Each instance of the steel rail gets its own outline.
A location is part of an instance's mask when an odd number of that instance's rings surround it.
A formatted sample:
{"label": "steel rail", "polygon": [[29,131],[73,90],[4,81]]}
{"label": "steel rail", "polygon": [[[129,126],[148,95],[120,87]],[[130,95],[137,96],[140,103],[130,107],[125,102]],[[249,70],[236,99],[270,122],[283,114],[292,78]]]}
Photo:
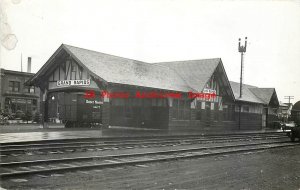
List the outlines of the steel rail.
{"label": "steel rail", "polygon": [[[288,141],[281,141],[279,142],[253,143],[233,145],[221,146],[206,147],[183,149],[164,151],[159,151],[149,152],[130,154],[110,155],[102,156],[82,157],[57,159],[43,160],[27,161],[23,162],[15,162],[1,163],[0,167],[3,169],[10,170],[10,172],[1,172],[0,175],[1,178],[10,177],[14,177],[22,175],[30,175],[40,173],[44,173],[63,172],[76,170],[81,169],[100,168],[121,166],[126,165],[130,165],[153,162],[168,161],[178,159],[194,158],[198,157],[211,156],[236,153],[243,152],[263,150],[267,149],[294,146],[300,145],[300,144],[296,143],[291,143]],[[10,167],[19,167],[30,166],[30,167],[42,165],[46,165],[48,166],[52,164],[62,164],[66,162],[81,162],[81,165],[75,165],[68,167],[60,167],[41,169],[37,169],[25,171],[17,171]],[[114,163],[101,163],[95,164],[95,162],[107,161],[107,159],[120,159],[117,161],[111,161]],[[210,152],[198,152],[201,151],[211,151],[219,149],[222,151]],[[93,161],[93,163],[87,164],[83,163],[89,161]],[[190,153],[185,155],[177,155],[182,153]],[[126,159],[128,158],[134,158],[134,160]]]}
{"label": "steel rail", "polygon": [[150,141],[144,141],[128,142],[130,143],[125,142],[110,144],[105,143],[101,144],[97,143],[91,144],[81,143],[83,144],[77,143],[68,143],[66,147],[65,144],[58,145],[54,146],[50,146],[53,144],[46,146],[43,143],[41,147],[36,146],[32,147],[30,145],[26,146],[23,146],[23,148],[15,149],[6,149],[2,150],[3,147],[1,147],[0,153],[3,154],[23,153],[27,152],[44,151],[51,151],[69,149],[81,149],[96,148],[115,147],[119,147],[134,146],[139,145],[137,146],[154,145],[159,145],[163,143],[168,145],[169,144],[171,145],[175,143],[178,144],[187,143],[191,143],[193,144],[203,142],[218,141],[226,141],[224,142],[232,141],[247,140],[249,139],[254,140],[275,139],[286,138],[286,136],[247,136],[243,137],[238,137],[216,138],[203,138],[181,139],[166,140]]}

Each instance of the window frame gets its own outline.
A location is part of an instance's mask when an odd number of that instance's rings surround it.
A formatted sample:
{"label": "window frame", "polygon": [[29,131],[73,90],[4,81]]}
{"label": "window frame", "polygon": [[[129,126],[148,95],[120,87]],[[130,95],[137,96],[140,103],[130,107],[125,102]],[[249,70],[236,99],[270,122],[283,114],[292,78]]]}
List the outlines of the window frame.
{"label": "window frame", "polygon": [[20,92],[21,83],[18,81],[9,81],[9,85],[8,85],[10,93],[11,92]]}

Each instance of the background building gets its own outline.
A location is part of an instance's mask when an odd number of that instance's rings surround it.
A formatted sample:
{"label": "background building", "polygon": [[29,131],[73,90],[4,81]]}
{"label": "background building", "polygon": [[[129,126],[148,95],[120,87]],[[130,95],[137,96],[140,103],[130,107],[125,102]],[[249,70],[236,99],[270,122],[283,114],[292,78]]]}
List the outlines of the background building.
{"label": "background building", "polygon": [[291,112],[293,105],[292,103],[284,103],[280,102],[278,112],[278,116],[280,120],[280,121],[284,122],[288,122],[289,121],[291,116]]}
{"label": "background building", "polygon": [[[1,97],[0,101],[1,108],[1,112],[4,112],[15,115],[17,112],[22,113],[30,112],[32,114],[39,112],[39,103],[40,97],[39,99],[40,92],[38,87],[24,85],[24,83],[35,74],[28,72],[22,72],[9,70],[1,69],[1,82],[0,86],[1,90]],[[29,70],[30,72],[30,66],[28,66]]]}

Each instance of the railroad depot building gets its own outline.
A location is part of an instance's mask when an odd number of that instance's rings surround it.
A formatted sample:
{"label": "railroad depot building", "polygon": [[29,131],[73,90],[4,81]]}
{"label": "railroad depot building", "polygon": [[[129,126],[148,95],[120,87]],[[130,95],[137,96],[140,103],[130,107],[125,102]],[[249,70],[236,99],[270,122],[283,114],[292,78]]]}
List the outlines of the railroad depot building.
{"label": "railroad depot building", "polygon": [[[278,113],[279,103],[276,92],[275,88],[257,88],[259,87],[243,84],[242,90],[243,89],[242,97],[240,97],[240,83],[233,82],[231,81],[230,83],[234,93],[236,102],[235,105],[235,112],[239,114],[240,119],[237,121],[241,123],[241,126],[247,126],[247,128],[257,128],[257,126],[261,126],[262,129],[266,127],[273,121],[278,121]],[[238,111],[241,109],[241,112]]]}
{"label": "railroad depot building", "polygon": [[266,89],[244,85],[242,99],[238,95],[238,83],[229,82],[221,58],[200,60],[157,63],[152,64],[102,53],[62,44],[54,53],[39,71],[25,83],[40,88],[43,118],[46,126],[48,121],[53,118],[57,118],[63,121],[67,127],[83,126],[92,123],[101,123],[104,127],[111,126],[123,126],[141,128],[151,128],[169,130],[178,130],[219,129],[223,130],[238,129],[259,129],[264,128],[276,112],[278,101],[274,88]]}

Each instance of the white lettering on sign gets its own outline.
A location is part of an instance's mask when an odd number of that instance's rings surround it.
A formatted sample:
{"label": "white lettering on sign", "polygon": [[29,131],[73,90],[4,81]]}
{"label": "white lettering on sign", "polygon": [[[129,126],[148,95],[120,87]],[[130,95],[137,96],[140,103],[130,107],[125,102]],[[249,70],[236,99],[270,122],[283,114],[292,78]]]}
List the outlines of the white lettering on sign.
{"label": "white lettering on sign", "polygon": [[86,99],[86,103],[89,104],[93,104],[94,102],[95,101],[87,100]]}
{"label": "white lettering on sign", "polygon": [[86,102],[84,103],[91,104],[103,104],[103,102],[95,100],[86,100]]}
{"label": "white lettering on sign", "polygon": [[[216,90],[211,89],[207,88],[204,88],[202,92],[202,93],[207,94],[206,99],[205,97],[203,98],[199,97],[201,98],[196,98],[199,100],[209,102],[218,102],[219,100],[219,96],[216,95],[217,91],[216,93]],[[210,98],[207,98],[208,97]]]}
{"label": "white lettering on sign", "polygon": [[95,104],[103,104],[103,102],[95,100]]}
{"label": "white lettering on sign", "polygon": [[90,79],[86,79],[84,80],[61,80],[57,81],[57,86],[89,86],[90,84]]}
{"label": "white lettering on sign", "polygon": [[203,93],[216,94],[216,90],[205,88],[203,89]]}

